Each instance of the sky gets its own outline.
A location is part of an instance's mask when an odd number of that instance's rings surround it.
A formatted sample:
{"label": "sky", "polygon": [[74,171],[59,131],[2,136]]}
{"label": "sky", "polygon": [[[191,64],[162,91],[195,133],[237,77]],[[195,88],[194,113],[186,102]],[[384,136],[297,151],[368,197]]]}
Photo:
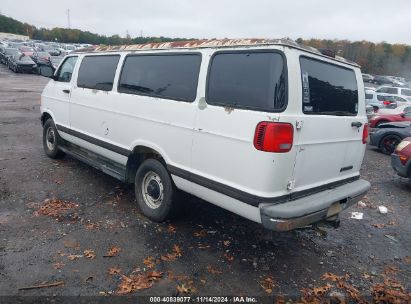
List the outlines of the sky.
{"label": "sky", "polygon": [[71,0],[67,1],[49,0],[34,1],[30,0],[0,0],[0,12],[5,15],[36,26],[49,28],[58,27],[68,27],[67,9],[70,10],[70,27],[106,35],[118,34],[123,37],[128,33],[132,36],[158,36],[190,38],[279,38],[288,37],[292,39],[302,38],[365,40],[376,42],[403,43],[411,45],[411,0],[345,0],[341,1],[325,0],[203,0],[99,0]]}

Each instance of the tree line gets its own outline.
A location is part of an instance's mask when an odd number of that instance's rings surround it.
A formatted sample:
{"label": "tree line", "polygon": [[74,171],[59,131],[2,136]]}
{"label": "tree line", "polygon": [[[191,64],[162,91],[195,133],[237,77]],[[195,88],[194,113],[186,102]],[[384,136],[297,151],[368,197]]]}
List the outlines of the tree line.
{"label": "tree line", "polygon": [[[324,48],[332,50],[337,54],[361,65],[363,72],[367,73],[383,75],[402,76],[407,78],[411,78],[411,46],[403,44],[390,44],[385,42],[375,43],[367,41],[359,41],[353,42],[346,40],[306,39],[299,38],[296,42],[318,48]],[[64,43],[80,43],[112,45],[129,44],[139,44],[151,42],[164,42],[190,40],[186,38],[152,37],[137,37],[133,38],[129,36],[123,38],[118,35],[106,36],[76,29],[57,28],[49,29],[36,27],[27,23],[23,23],[7,16],[0,15],[0,32],[5,32],[17,34],[26,35],[32,39],[48,41],[56,41]]]}

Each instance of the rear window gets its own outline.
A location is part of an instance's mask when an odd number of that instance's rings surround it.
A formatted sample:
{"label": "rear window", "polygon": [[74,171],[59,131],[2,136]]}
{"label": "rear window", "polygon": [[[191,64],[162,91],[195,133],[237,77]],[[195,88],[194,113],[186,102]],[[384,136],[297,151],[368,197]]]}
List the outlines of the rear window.
{"label": "rear window", "polygon": [[84,57],[82,61],[80,66],[79,71],[77,82],[77,87],[99,90],[108,91],[112,90],[114,78],[117,66],[120,56],[118,55],[104,55],[102,56],[88,56]]}
{"label": "rear window", "polygon": [[201,60],[200,54],[176,54],[170,55],[166,54],[164,55],[137,55],[127,56],[122,70],[119,84],[118,91],[124,93],[151,96],[190,102],[195,100]]}
{"label": "rear window", "polygon": [[389,101],[394,102],[395,100],[396,99],[392,96],[382,95],[377,95],[377,100],[380,101]]}
{"label": "rear window", "polygon": [[303,111],[305,114],[322,115],[356,116],[358,109],[358,91],[356,77],[353,70],[339,66],[304,57],[300,57],[300,61],[302,77],[303,91]]}
{"label": "rear window", "polygon": [[276,52],[238,52],[234,53],[217,53],[213,58],[209,70],[206,98],[208,104],[225,106],[272,112],[284,110],[286,103],[286,82],[285,63],[281,54]]}
{"label": "rear window", "polygon": [[409,89],[402,89],[401,92],[401,94],[407,96],[411,96],[411,90]]}

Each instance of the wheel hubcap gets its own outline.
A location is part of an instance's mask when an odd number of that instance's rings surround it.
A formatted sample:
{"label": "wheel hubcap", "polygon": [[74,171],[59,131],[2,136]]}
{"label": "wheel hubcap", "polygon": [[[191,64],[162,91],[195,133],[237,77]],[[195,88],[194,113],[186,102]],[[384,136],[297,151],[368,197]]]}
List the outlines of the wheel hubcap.
{"label": "wheel hubcap", "polygon": [[164,188],[160,177],[153,171],[149,171],[144,176],[142,184],[142,188],[143,198],[147,206],[153,209],[160,207],[164,197]]}
{"label": "wheel hubcap", "polygon": [[49,150],[53,150],[54,149],[56,140],[55,139],[55,133],[51,126],[47,129],[46,138],[46,143]]}

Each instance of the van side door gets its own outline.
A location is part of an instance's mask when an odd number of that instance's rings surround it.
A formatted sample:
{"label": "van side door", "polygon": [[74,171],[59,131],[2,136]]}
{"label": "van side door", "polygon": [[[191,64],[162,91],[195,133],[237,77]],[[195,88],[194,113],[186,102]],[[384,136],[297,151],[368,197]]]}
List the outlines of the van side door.
{"label": "van side door", "polygon": [[70,128],[69,113],[69,104],[71,96],[72,86],[72,76],[78,57],[76,56],[70,56],[65,59],[58,69],[54,80],[50,84],[46,94],[47,95],[43,97],[48,99],[47,106],[48,110],[54,115],[55,124]]}

